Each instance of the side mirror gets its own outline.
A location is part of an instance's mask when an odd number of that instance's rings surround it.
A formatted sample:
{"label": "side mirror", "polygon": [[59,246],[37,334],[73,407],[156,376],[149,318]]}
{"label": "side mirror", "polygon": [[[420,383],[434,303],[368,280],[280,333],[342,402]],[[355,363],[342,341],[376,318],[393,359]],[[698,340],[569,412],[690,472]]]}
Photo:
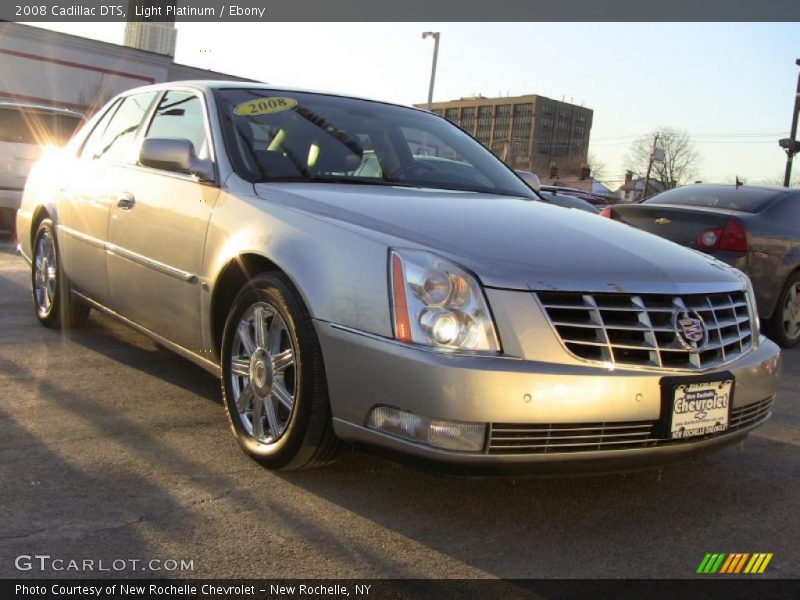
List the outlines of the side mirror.
{"label": "side mirror", "polygon": [[520,170],[516,170],[515,173],[530,187],[537,193],[541,191],[541,185],[539,177],[535,174],[528,171]]}
{"label": "side mirror", "polygon": [[210,161],[198,159],[194,151],[194,146],[189,140],[180,138],[150,138],[144,140],[139,155],[139,161],[141,165],[163,170],[193,175],[204,181],[212,181],[214,177],[213,165]]}

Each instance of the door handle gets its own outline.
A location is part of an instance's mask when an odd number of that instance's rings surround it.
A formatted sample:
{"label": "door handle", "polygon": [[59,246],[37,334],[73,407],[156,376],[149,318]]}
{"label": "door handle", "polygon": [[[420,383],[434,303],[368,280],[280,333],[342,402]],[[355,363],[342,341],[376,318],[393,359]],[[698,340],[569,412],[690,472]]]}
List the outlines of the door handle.
{"label": "door handle", "polygon": [[132,193],[124,192],[117,195],[117,206],[123,210],[130,210],[134,207],[135,203],[135,199]]}

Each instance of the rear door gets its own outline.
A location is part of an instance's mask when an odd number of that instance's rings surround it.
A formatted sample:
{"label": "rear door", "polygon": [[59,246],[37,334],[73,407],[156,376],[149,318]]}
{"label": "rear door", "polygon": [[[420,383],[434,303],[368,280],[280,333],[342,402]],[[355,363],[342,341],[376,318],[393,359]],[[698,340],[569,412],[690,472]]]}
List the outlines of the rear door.
{"label": "rear door", "polygon": [[[109,255],[109,285],[113,305],[119,313],[155,333],[192,351],[199,352],[202,348],[200,309],[202,267],[206,234],[213,207],[220,190],[214,183],[201,183],[193,176],[136,165],[118,171],[115,175],[118,202],[111,206],[108,237],[113,250]],[[202,94],[187,90],[171,90],[161,96],[142,138],[181,138],[191,140],[198,158],[214,159],[207,123],[206,110]]]}

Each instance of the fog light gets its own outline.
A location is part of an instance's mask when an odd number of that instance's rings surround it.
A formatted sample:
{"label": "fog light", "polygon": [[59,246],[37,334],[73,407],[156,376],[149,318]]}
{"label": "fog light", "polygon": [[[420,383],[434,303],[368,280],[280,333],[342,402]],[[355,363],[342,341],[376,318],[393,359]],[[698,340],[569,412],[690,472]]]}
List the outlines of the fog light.
{"label": "fog light", "polygon": [[368,421],[367,426],[396,436],[413,439],[418,439],[423,432],[422,427],[422,421],[421,417],[412,413],[389,407],[376,407],[371,413]]}
{"label": "fog light", "polygon": [[372,410],[367,420],[367,427],[398,437],[415,442],[446,450],[456,450],[468,452],[479,452],[483,450],[486,433],[486,425],[482,423],[467,423],[428,418],[406,411],[391,407],[379,406]]}
{"label": "fog light", "polygon": [[462,423],[439,420],[432,420],[429,426],[427,440],[429,445],[444,449],[478,452],[483,449],[486,428],[484,424],[474,423]]}

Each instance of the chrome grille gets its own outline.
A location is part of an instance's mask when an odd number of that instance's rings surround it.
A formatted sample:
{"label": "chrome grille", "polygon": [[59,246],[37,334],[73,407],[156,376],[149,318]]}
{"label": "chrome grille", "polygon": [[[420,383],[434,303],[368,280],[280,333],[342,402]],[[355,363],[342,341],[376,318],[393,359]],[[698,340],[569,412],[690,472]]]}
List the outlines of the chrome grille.
{"label": "chrome grille", "polygon": [[[532,454],[578,452],[633,449],[673,444],[689,443],[719,434],[680,439],[666,439],[658,437],[659,421],[635,421],[631,422],[543,424],[513,424],[491,423],[487,453],[492,454]],[[761,422],[769,416],[774,396],[732,411],[727,433]]]}
{"label": "chrome grille", "polygon": [[[727,363],[749,350],[754,342],[749,312],[744,292],[684,295],[680,296],[653,294],[588,294],[568,292],[538,292],[537,295],[550,321],[568,350],[579,358],[620,366],[628,365],[675,369],[697,370],[710,368]],[[673,313],[682,309],[696,311],[704,321],[708,336],[708,343],[698,352],[685,349],[679,342],[673,323]]]}
{"label": "chrome grille", "polygon": [[651,439],[653,421],[640,422],[606,423],[519,425],[515,424],[492,424],[489,447],[489,454],[506,454],[583,451],[605,449],[622,449],[628,447],[640,447]]}

